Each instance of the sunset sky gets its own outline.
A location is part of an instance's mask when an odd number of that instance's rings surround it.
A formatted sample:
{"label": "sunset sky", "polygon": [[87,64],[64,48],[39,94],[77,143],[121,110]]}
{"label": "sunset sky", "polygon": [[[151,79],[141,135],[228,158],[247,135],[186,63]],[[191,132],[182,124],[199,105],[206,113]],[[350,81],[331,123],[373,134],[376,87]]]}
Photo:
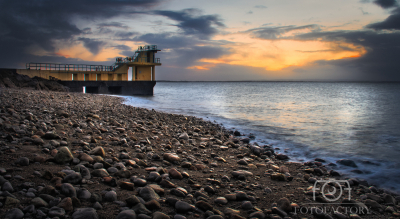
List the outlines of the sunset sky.
{"label": "sunset sky", "polygon": [[133,55],[139,45],[156,44],[162,51],[157,53],[157,57],[161,58],[162,66],[156,68],[156,80],[163,80],[304,80],[400,81],[400,6],[396,0],[235,0],[72,0],[68,1],[50,0],[26,0],[16,1],[0,0],[0,68],[24,68],[27,62],[77,64],[93,64],[112,65],[118,56],[124,57]]}

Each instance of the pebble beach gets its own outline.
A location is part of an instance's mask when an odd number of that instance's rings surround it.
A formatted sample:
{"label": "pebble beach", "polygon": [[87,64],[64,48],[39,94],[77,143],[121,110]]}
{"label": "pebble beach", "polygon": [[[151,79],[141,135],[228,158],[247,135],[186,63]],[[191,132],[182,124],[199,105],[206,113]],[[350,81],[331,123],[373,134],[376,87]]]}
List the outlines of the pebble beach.
{"label": "pebble beach", "polygon": [[[165,219],[206,218],[210,219],[273,218],[400,218],[400,196],[389,191],[369,184],[364,180],[344,177],[320,158],[304,163],[291,162],[290,157],[268,145],[257,145],[238,132],[232,131],[206,120],[190,116],[171,114],[125,105],[123,98],[103,95],[10,88],[0,88],[0,218],[112,218]],[[330,191],[349,191],[346,195],[337,193],[327,194],[315,189],[318,182]],[[355,164],[350,160],[340,160],[339,164],[349,166]]]}

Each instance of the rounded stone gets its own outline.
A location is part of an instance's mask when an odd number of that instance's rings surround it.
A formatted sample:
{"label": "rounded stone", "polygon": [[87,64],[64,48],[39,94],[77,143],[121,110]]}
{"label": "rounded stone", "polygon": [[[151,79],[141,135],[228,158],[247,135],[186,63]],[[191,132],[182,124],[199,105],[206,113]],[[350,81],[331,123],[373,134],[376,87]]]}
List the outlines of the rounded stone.
{"label": "rounded stone", "polygon": [[102,169],[103,168],[103,164],[101,163],[96,163],[93,165],[93,169]]}
{"label": "rounded stone", "polygon": [[31,204],[32,204],[37,208],[43,207],[47,207],[48,205],[48,203],[41,198],[39,197],[37,197],[31,200]]}
{"label": "rounded stone", "polygon": [[135,211],[131,210],[123,210],[125,211],[121,211],[117,216],[116,219],[136,219],[136,215]]}
{"label": "rounded stone", "polygon": [[77,195],[77,196],[79,199],[88,200],[91,198],[91,193],[86,189],[82,188],[78,190]]}
{"label": "rounded stone", "polygon": [[14,190],[11,183],[7,181],[1,186],[2,191],[6,191],[12,193]]}
{"label": "rounded stone", "polygon": [[266,217],[264,213],[260,211],[257,211],[252,213],[248,216],[251,218],[253,218],[264,219]]}
{"label": "rounded stone", "polygon": [[247,210],[249,210],[253,209],[253,206],[251,202],[249,201],[243,201],[241,205],[242,209]]}
{"label": "rounded stone", "polygon": [[106,193],[104,197],[105,199],[105,201],[112,202],[116,201],[117,199],[117,193],[114,191],[110,191]]}
{"label": "rounded stone", "polygon": [[51,217],[57,217],[61,218],[65,216],[65,210],[62,208],[54,206],[55,207],[50,208],[48,215]]}
{"label": "rounded stone", "polygon": [[147,181],[141,178],[136,177],[132,177],[131,180],[136,186],[141,187],[145,186],[147,185]]}
{"label": "rounded stone", "polygon": [[97,213],[95,209],[93,208],[78,208],[72,215],[72,219],[97,219],[99,218]]}
{"label": "rounded stone", "polygon": [[5,218],[12,219],[22,219],[24,217],[24,213],[19,209],[18,208],[14,208],[10,210],[5,214]]}
{"label": "rounded stone", "polygon": [[159,177],[160,179],[160,174],[157,172],[150,172],[148,177],[147,178],[148,181],[156,181]]}
{"label": "rounded stone", "polygon": [[105,156],[105,152],[103,148],[103,147],[98,146],[98,147],[95,148],[88,153],[92,155],[97,155],[103,157]]}
{"label": "rounded stone", "polygon": [[243,200],[247,200],[249,199],[248,195],[244,192],[243,191],[240,191],[236,192],[236,199],[239,201]]}
{"label": "rounded stone", "polygon": [[62,208],[67,211],[71,211],[73,210],[73,206],[72,199],[69,197],[67,197],[62,200],[60,202],[57,206]]}
{"label": "rounded stone", "polygon": [[63,183],[61,186],[61,191],[65,196],[70,197],[76,197],[76,189],[69,183]]}
{"label": "rounded stone", "polygon": [[352,160],[348,159],[343,159],[336,161],[337,163],[345,166],[355,167],[355,168],[357,167],[356,163]]}
{"label": "rounded stone", "polygon": [[194,210],[195,208],[194,206],[186,202],[182,201],[177,201],[175,204],[175,209],[179,212],[186,212]]}
{"label": "rounded stone", "polygon": [[96,169],[92,171],[91,175],[95,176],[96,177],[105,177],[109,176],[109,173],[106,171],[108,170],[106,170],[102,168],[103,169]]}
{"label": "rounded stone", "polygon": [[167,215],[161,212],[154,212],[153,215],[153,219],[169,219],[171,218]]}
{"label": "rounded stone", "polygon": [[54,158],[55,162],[61,164],[68,163],[72,161],[74,157],[73,156],[71,152],[68,147],[60,147],[58,150],[58,151]]}
{"label": "rounded stone", "polygon": [[99,210],[103,209],[102,205],[98,202],[96,202],[93,204],[93,208],[97,210]]}
{"label": "rounded stone", "polygon": [[82,179],[82,177],[80,173],[74,172],[70,174],[68,174],[65,178],[64,176],[63,182],[66,183],[77,184],[81,183]]}
{"label": "rounded stone", "polygon": [[142,197],[145,201],[149,201],[153,199],[154,199],[158,200],[160,197],[158,195],[151,187],[147,186],[146,187],[140,188],[139,194],[141,198]]}
{"label": "rounded stone", "polygon": [[15,162],[21,166],[28,166],[30,161],[29,160],[27,157],[22,157],[20,158]]}
{"label": "rounded stone", "polygon": [[179,171],[174,168],[170,169],[168,172],[169,176],[173,179],[183,179],[183,176],[182,175]]}
{"label": "rounded stone", "polygon": [[228,200],[224,197],[217,197],[214,201],[214,203],[222,205],[226,205],[228,202]]}
{"label": "rounded stone", "polygon": [[184,216],[179,214],[175,214],[173,219],[188,219]]}

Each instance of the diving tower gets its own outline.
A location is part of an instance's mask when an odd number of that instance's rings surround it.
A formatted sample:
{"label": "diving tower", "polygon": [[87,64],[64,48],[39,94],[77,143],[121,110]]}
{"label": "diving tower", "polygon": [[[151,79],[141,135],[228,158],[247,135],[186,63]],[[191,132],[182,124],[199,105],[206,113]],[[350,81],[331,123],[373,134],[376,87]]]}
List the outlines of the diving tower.
{"label": "diving tower", "polygon": [[[35,76],[51,80],[56,80],[68,87],[73,91],[82,92],[82,87],[86,87],[86,92],[93,93],[106,93],[129,95],[141,94],[148,95],[153,95],[153,88],[155,84],[155,66],[161,66],[160,58],[156,58],[155,55],[159,50],[156,45],[138,46],[138,48],[131,57],[117,57],[114,64],[109,66],[103,65],[66,64],[44,63],[27,63],[25,69],[17,69],[17,73],[34,77]],[[128,69],[132,67],[132,75],[129,79]],[[138,91],[134,91],[136,86]],[[149,87],[151,85],[151,93]]]}

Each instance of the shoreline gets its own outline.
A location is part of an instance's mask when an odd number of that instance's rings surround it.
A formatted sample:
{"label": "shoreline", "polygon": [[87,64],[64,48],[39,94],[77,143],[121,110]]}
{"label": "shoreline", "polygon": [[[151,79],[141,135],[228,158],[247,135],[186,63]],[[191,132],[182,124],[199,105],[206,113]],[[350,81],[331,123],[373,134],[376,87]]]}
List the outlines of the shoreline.
{"label": "shoreline", "polygon": [[[345,212],[321,214],[317,212],[304,212],[309,203],[338,206],[324,203],[324,199],[320,194],[315,201],[310,186],[320,179],[335,177],[335,172],[330,173],[321,161],[302,163],[287,162],[285,155],[276,153],[272,148],[263,149],[239,140],[217,124],[195,117],[171,114],[125,105],[122,98],[102,95],[25,90],[0,89],[1,108],[0,119],[1,160],[0,183],[2,187],[0,216],[4,218],[11,210],[35,218],[39,208],[47,216],[65,211],[60,217],[72,217],[90,212],[101,218],[114,218],[136,211],[136,217],[169,218],[197,218],[201,217],[224,218],[271,218],[332,217],[351,216]],[[342,196],[338,201],[345,211],[347,205],[368,208],[371,214],[360,214],[360,218],[386,218],[390,216],[399,216],[397,205],[400,197],[378,188],[365,186],[365,182],[352,179],[351,203],[346,202]],[[4,194],[4,185],[7,181],[6,187],[12,185],[9,193],[13,195],[12,199]],[[33,203],[36,214],[25,209]],[[62,152],[71,156],[61,157]],[[86,212],[76,210],[84,207]]]}
{"label": "shoreline", "polygon": [[[189,108],[185,105],[181,106],[185,109],[174,109],[169,105],[162,102],[160,103],[156,100],[139,97],[119,96],[126,100],[122,103],[130,106],[135,106],[135,101],[141,108],[154,109],[162,112],[180,115],[188,115],[197,117],[221,125],[232,134],[236,130],[243,134],[236,137],[241,138],[250,138],[250,144],[267,145],[272,147],[279,152],[289,156],[291,162],[305,163],[309,161],[314,161],[314,159],[325,160],[324,165],[340,173],[343,178],[356,178],[368,181],[369,185],[382,188],[398,195],[400,194],[400,187],[395,178],[390,181],[385,181],[385,177],[395,174],[393,165],[397,165],[391,161],[371,158],[371,157],[354,154],[348,154],[344,152],[332,151],[332,153],[326,151],[322,148],[316,149],[301,143],[299,144],[293,141],[288,141],[280,139],[269,138],[261,131],[253,128],[251,125],[245,124],[245,121],[233,118],[227,118],[222,115],[211,114],[207,114],[203,111],[197,113],[193,108]],[[344,165],[337,162],[344,159],[355,161],[348,165]],[[308,150],[313,150],[310,154]],[[382,172],[387,174],[382,176]]]}

